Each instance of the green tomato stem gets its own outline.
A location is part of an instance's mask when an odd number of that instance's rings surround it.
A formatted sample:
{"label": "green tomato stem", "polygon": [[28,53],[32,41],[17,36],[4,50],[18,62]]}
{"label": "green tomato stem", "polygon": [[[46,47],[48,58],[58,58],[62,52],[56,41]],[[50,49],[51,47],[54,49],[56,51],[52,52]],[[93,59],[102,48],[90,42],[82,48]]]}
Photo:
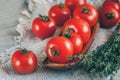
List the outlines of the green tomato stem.
{"label": "green tomato stem", "polygon": [[115,17],[113,13],[107,13],[106,16],[107,20],[108,18],[109,20],[114,18]]}
{"label": "green tomato stem", "polygon": [[67,28],[65,32],[64,34],[63,32],[63,36],[65,36],[67,38],[71,38],[72,36],[70,33],[74,31],[70,29],[68,25],[67,24]]}
{"label": "green tomato stem", "polygon": [[59,8],[63,8],[64,6],[63,2],[62,4],[61,2],[59,5],[58,3]]}
{"label": "green tomato stem", "polygon": [[89,14],[89,9],[84,7],[83,6],[82,11],[83,13],[88,14]]}
{"label": "green tomato stem", "polygon": [[53,54],[55,58],[60,54],[58,50],[56,49],[51,48],[52,54]]}
{"label": "green tomato stem", "polygon": [[41,14],[39,15],[40,19],[42,19],[44,21],[49,21],[50,20],[48,16],[42,16]]}
{"label": "green tomato stem", "polygon": [[22,50],[22,54],[26,54],[28,52],[27,49],[20,49]]}
{"label": "green tomato stem", "polygon": [[119,2],[119,0],[111,0],[114,2]]}

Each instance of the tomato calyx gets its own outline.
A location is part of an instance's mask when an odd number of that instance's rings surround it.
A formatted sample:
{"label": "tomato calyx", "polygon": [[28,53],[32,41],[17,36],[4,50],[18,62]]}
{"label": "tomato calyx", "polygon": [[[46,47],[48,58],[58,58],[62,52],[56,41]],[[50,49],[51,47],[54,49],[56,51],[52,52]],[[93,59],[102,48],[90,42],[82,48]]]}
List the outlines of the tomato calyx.
{"label": "tomato calyx", "polygon": [[72,61],[70,60],[75,60],[77,58],[82,59],[84,55],[72,55],[74,56],[70,56],[69,55],[68,60]]}
{"label": "tomato calyx", "polygon": [[29,51],[27,49],[23,48],[16,48],[21,51],[21,54],[25,54]]}
{"label": "tomato calyx", "polygon": [[66,26],[68,26],[66,30],[63,34],[63,36],[67,38],[71,38],[72,35],[69,33],[73,32],[74,32],[74,31],[70,29],[68,25]]}
{"label": "tomato calyx", "polygon": [[71,61],[76,59],[77,58],[81,60],[83,59],[84,55],[80,54],[81,55],[77,55],[69,56],[68,59],[69,60]]}
{"label": "tomato calyx", "polygon": [[63,3],[59,3],[58,6],[59,8],[63,8],[64,6],[64,4]]}
{"label": "tomato calyx", "polygon": [[68,60],[70,60],[70,61],[75,59],[78,58],[78,55],[72,55],[74,56],[70,56],[69,55]]}
{"label": "tomato calyx", "polygon": [[49,21],[50,20],[48,16],[42,16],[40,13],[39,18],[42,19],[44,21]]}
{"label": "tomato calyx", "polygon": [[86,14],[89,14],[89,9],[84,7],[82,7],[82,12]]}
{"label": "tomato calyx", "polygon": [[28,52],[27,49],[22,49],[22,54],[26,54]]}
{"label": "tomato calyx", "polygon": [[106,16],[107,20],[108,18],[109,20],[114,18],[115,17],[113,13],[107,13]]}
{"label": "tomato calyx", "polygon": [[59,56],[60,53],[58,49],[55,49],[51,48],[52,54],[54,54],[55,59],[57,56]]}
{"label": "tomato calyx", "polygon": [[114,2],[119,2],[119,0],[111,0]]}

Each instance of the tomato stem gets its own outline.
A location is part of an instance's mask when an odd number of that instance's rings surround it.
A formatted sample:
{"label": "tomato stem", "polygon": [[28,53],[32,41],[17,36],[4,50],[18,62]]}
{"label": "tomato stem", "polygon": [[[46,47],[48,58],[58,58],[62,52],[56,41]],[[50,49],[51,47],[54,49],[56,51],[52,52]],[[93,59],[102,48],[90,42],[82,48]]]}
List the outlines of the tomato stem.
{"label": "tomato stem", "polygon": [[59,51],[56,49],[51,48],[52,53],[54,54],[55,58],[59,55]]}
{"label": "tomato stem", "polygon": [[82,12],[86,14],[89,14],[89,9],[85,8],[86,7],[82,7]]}
{"label": "tomato stem", "polygon": [[71,38],[72,35],[69,33],[74,31],[70,29],[68,25],[66,26],[68,26],[64,34],[62,35],[65,36],[67,38]]}
{"label": "tomato stem", "polygon": [[59,5],[59,8],[63,8],[64,6],[64,4],[63,3],[59,3],[58,7]]}
{"label": "tomato stem", "polygon": [[22,54],[26,54],[28,52],[27,49],[20,49],[22,50]]}
{"label": "tomato stem", "polygon": [[48,16],[42,16],[41,14],[39,15],[40,19],[42,19],[44,21],[49,21],[50,20]]}
{"label": "tomato stem", "polygon": [[83,55],[79,54],[81,55],[76,55],[70,56],[69,55],[68,60],[76,60],[74,59],[79,58],[81,60],[82,59],[84,55]]}
{"label": "tomato stem", "polygon": [[119,0],[111,0],[114,2],[119,2]]}
{"label": "tomato stem", "polygon": [[72,55],[74,56],[70,56],[69,55],[68,60],[73,60],[77,58],[79,58],[79,56],[77,55]]}
{"label": "tomato stem", "polygon": [[113,19],[115,17],[113,13],[107,13],[106,15],[107,19]]}

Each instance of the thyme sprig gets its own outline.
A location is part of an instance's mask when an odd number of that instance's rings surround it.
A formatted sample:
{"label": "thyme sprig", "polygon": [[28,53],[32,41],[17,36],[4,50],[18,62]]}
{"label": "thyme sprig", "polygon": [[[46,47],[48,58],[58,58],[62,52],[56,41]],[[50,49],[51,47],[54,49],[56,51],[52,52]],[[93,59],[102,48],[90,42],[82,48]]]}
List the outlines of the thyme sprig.
{"label": "thyme sprig", "polygon": [[[106,43],[98,47],[97,48],[95,51],[89,52],[85,55],[83,60],[81,61],[77,67],[78,68],[82,68],[89,73],[91,73],[89,74],[93,77],[96,77],[97,75],[95,74],[97,74],[101,77],[106,77],[110,75],[114,75],[114,73],[116,73],[119,68],[120,70],[120,23],[115,30]],[[112,77],[111,78],[112,80]]]}

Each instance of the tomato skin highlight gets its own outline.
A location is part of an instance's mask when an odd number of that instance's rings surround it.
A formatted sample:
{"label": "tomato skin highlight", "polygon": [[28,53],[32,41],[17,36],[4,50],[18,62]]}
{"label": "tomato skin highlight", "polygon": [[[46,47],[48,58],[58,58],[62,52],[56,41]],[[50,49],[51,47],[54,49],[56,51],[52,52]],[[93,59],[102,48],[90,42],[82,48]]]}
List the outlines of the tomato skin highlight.
{"label": "tomato skin highlight", "polygon": [[[65,6],[64,5],[65,4],[57,4],[53,6],[52,6],[49,11],[48,13],[49,17],[53,18],[56,22],[56,23],[58,26],[62,26],[65,22],[66,21],[69,19],[70,19],[71,15],[71,13],[69,9]],[[62,7],[58,7],[61,5],[63,5]]]}
{"label": "tomato skin highlight", "polygon": [[[69,62],[68,58],[72,56],[73,56],[73,46],[69,39],[66,38],[61,36],[62,37],[58,36],[55,36],[57,37],[54,37],[48,41],[46,48],[46,51],[48,59],[53,62],[58,63],[65,63]],[[53,51],[59,52],[55,54]]]}
{"label": "tomato skin highlight", "polygon": [[76,7],[76,6],[80,5],[85,4],[88,2],[85,0],[65,0],[65,6],[67,6],[71,12],[72,14],[73,12]]}
{"label": "tomato skin highlight", "polygon": [[48,21],[45,21],[41,19],[38,17],[39,18],[35,18],[32,23],[32,31],[34,35],[41,39],[44,39],[49,37],[53,35],[56,30],[56,22],[51,18],[50,17]]}
{"label": "tomato skin highlight", "polygon": [[[116,25],[120,20],[120,15],[118,11],[114,8],[110,6],[103,6],[100,10],[100,21],[102,26],[106,28],[110,28]],[[112,15],[111,16],[111,18],[109,18],[110,15]],[[108,18],[106,15],[109,14],[108,16]]]}
{"label": "tomato skin highlight", "polygon": [[34,71],[37,65],[37,59],[33,52],[29,51],[27,53],[23,54],[21,50],[17,50],[12,56],[12,58],[11,62],[13,67],[18,73],[23,74],[28,74]]}
{"label": "tomato skin highlight", "polygon": [[62,33],[67,32],[65,31],[69,28],[71,30],[73,30],[71,31],[80,35],[82,39],[84,44],[85,44],[89,41],[91,34],[91,30],[89,25],[86,21],[82,19],[73,18],[69,20],[63,25],[62,32]]}
{"label": "tomato skin highlight", "polygon": [[98,13],[97,9],[93,6],[89,4],[82,4],[84,5],[80,5],[76,7],[73,13],[73,17],[83,19],[87,21],[92,28],[97,22],[98,20]]}

